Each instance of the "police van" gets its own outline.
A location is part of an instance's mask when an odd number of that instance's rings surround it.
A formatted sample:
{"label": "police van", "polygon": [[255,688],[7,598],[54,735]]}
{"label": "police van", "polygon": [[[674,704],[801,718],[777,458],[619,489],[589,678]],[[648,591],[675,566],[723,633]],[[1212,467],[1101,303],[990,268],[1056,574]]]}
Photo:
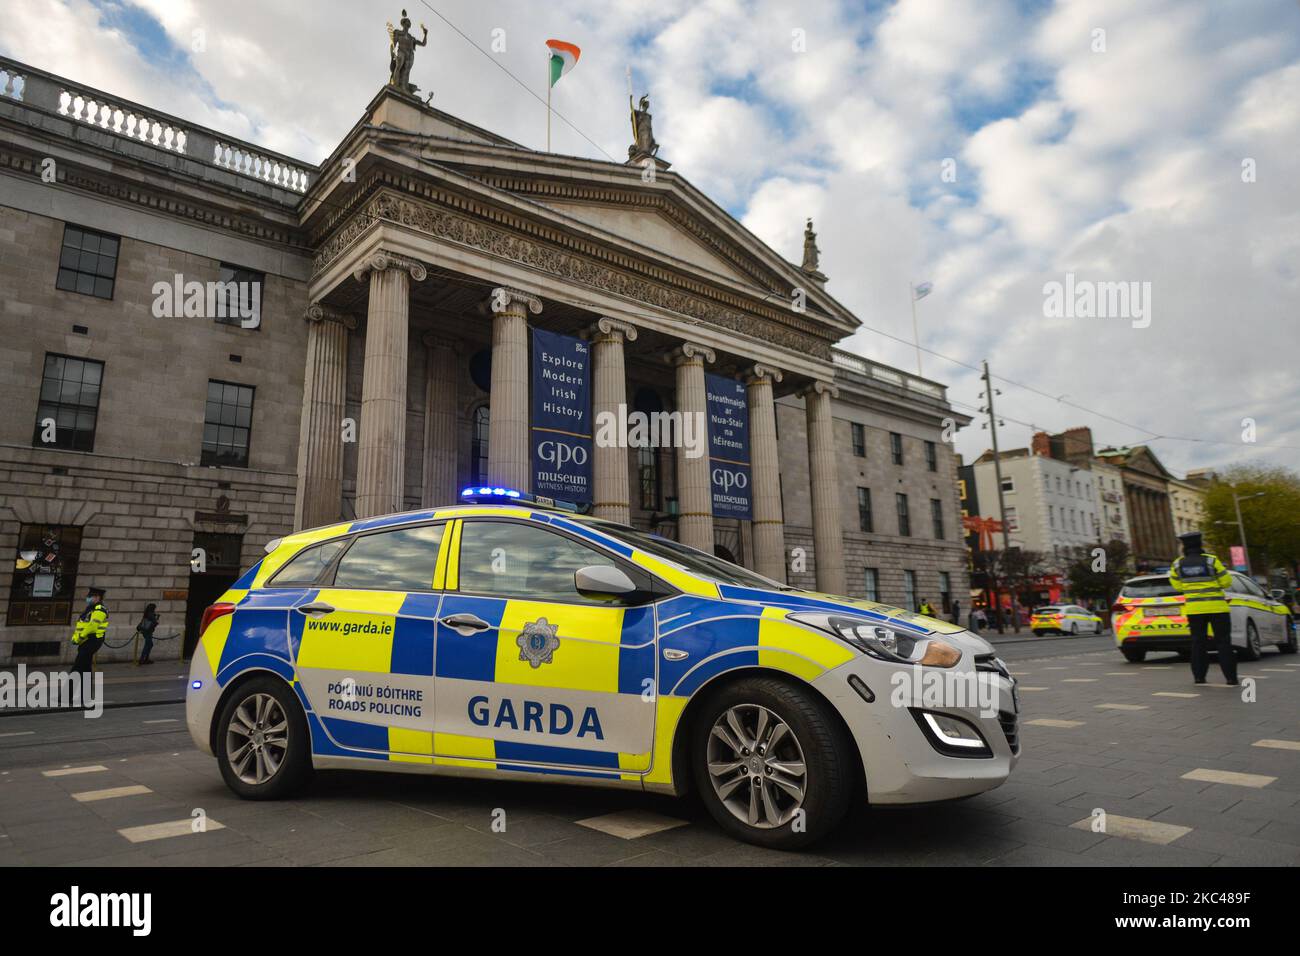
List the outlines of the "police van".
{"label": "police van", "polygon": [[723,830],[758,845],[804,846],[832,831],[855,800],[883,806],[958,799],[998,787],[1019,760],[1016,683],[987,643],[958,626],[889,606],[792,588],[658,535],[551,507],[523,493],[501,488],[470,488],[456,506],[339,523],[281,538],[204,614],[187,690],[187,727],[198,747],[215,756],[228,787],[246,799],[274,799],[298,790],[315,770],[342,768],[569,782],[677,794],[695,789]]}

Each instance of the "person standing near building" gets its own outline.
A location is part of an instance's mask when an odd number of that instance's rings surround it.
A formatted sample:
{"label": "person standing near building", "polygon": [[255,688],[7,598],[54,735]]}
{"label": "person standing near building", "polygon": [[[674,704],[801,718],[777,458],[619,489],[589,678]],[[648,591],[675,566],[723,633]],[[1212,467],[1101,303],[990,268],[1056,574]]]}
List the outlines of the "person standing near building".
{"label": "person standing near building", "polygon": [[135,630],[143,636],[143,645],[138,664],[143,665],[152,664],[151,655],[154,633],[159,622],[156,612],[156,604],[150,602],[144,610],[142,618]]}
{"label": "person standing near building", "polygon": [[951,622],[960,626],[961,614],[961,607],[958,601],[954,600],[952,603],[951,618]]}
{"label": "person standing near building", "polygon": [[1231,618],[1225,590],[1232,582],[1231,576],[1216,556],[1204,552],[1201,532],[1187,532],[1178,536],[1183,548],[1183,554],[1173,561],[1169,574],[1170,584],[1185,597],[1185,612],[1191,633],[1190,663],[1195,684],[1205,684],[1209,664],[1208,660],[1209,642],[1212,634],[1220,668],[1228,685],[1238,684],[1235,652],[1231,640]]}
{"label": "person standing near building", "polygon": [[88,591],[85,608],[79,616],[74,628],[72,643],[78,648],[73,668],[74,673],[89,673],[93,668],[94,656],[103,644],[106,635],[109,617],[107,609],[103,602],[106,593],[103,588],[91,587]]}
{"label": "person standing near building", "polygon": [[935,617],[935,611],[932,605],[926,599],[922,599],[919,606],[919,613],[926,616]]}

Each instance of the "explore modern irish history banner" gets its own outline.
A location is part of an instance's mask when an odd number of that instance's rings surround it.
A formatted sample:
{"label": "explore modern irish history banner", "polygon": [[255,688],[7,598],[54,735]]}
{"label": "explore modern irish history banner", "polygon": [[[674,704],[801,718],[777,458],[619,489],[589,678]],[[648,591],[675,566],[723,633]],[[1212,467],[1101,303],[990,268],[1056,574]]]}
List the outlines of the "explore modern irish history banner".
{"label": "explore modern irish history banner", "polygon": [[534,493],[573,503],[592,502],[592,438],[590,400],[590,362],[589,343],[579,339],[539,329],[533,329],[531,444]]}

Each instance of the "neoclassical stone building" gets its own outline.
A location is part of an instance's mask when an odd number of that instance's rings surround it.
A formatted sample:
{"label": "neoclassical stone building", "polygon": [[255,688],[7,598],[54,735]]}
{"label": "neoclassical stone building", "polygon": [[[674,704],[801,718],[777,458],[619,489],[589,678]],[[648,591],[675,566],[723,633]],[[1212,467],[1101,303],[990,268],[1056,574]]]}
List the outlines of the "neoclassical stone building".
{"label": "neoclassical stone building", "polygon": [[[861,323],[826,290],[811,234],[802,266],[784,260],[656,156],[636,155],[625,164],[530,150],[385,86],[332,154],[317,168],[9,60],[0,62],[0,395],[0,552],[17,554],[14,573],[0,575],[0,662],[67,660],[67,623],[88,584],[106,586],[116,622],[110,642],[124,642],[147,601],[159,604],[165,633],[180,631],[269,540],[294,528],[448,502],[469,482],[530,487],[529,327],[586,338],[590,345],[593,414],[617,410],[705,412],[705,372],[743,381],[748,402],[753,521],[713,517],[708,459],[673,448],[594,447],[594,511],[717,552],[780,580],[902,604],[966,602],[968,583],[950,435],[969,420],[949,407],[943,386],[835,348]],[[159,310],[159,283],[249,283],[259,304],[257,322],[181,308]]]}

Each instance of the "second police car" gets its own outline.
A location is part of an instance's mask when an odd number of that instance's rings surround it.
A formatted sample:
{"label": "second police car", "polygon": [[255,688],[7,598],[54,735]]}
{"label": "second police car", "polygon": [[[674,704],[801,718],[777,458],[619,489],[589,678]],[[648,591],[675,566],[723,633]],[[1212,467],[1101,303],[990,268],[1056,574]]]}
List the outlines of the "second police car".
{"label": "second police car", "polygon": [[1018,705],[1014,680],[986,642],[959,627],[881,604],[798,590],[652,533],[546,507],[513,490],[468,488],[457,506],[347,522],[279,539],[204,615],[187,694],[187,724],[197,746],[215,756],[228,786],[244,798],[276,798],[298,790],[314,769],[345,768],[562,781],[682,794],[695,787],[712,816],[733,836],[770,847],[804,846],[835,828],[855,800],[884,805],[932,802],[974,795],[1002,784],[1018,760]]}
{"label": "second police car", "polygon": [[[1112,609],[1114,633],[1118,648],[1129,662],[1141,663],[1149,652],[1173,651],[1186,658],[1191,646],[1191,633],[1185,611],[1185,597],[1171,585],[1168,574],[1151,574],[1126,580]],[[1259,660],[1265,645],[1276,644],[1280,653],[1297,653],[1297,636],[1289,608],[1263,589],[1257,582],[1240,572],[1230,571],[1232,582],[1225,590],[1232,624],[1232,644],[1247,661]]]}

